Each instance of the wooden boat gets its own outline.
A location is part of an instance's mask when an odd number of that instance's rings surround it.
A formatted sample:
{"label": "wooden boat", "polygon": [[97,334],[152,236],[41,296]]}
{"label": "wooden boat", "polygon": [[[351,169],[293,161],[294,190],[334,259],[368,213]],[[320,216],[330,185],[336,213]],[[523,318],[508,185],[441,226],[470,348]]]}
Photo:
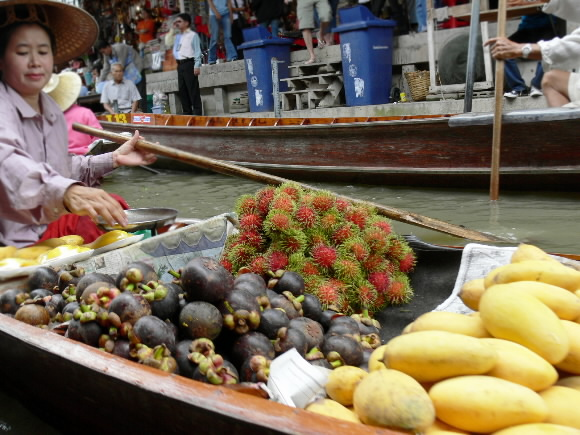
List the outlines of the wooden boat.
{"label": "wooden boat", "polygon": [[[453,187],[488,187],[490,176],[493,114],[402,116],[395,117],[307,118],[193,117],[189,115],[135,114],[103,115],[99,118],[104,128],[116,132],[138,130],[149,141],[207,157],[218,159],[287,178],[318,181],[338,181],[394,185]],[[505,113],[503,118],[500,172],[502,189],[550,189],[573,190],[580,186],[580,150],[575,145],[575,132],[579,124],[580,109],[559,108]],[[178,168],[176,161],[167,162],[161,159],[160,164],[173,169]]]}
{"label": "wooden boat", "polygon": [[[325,433],[348,434],[400,434],[404,433],[370,426],[355,425],[279,404],[261,397],[257,390],[211,386],[176,375],[172,375],[135,363],[63,337],[52,332],[27,325],[4,315],[0,315],[0,365],[4,375],[0,390],[18,398],[62,433],[101,433],[105,430],[120,433],[188,433],[197,432],[207,434],[320,434]],[[431,311],[449,296],[457,276],[462,254],[462,248],[435,246],[410,237],[409,241],[418,256],[418,265],[410,278],[416,294],[412,302],[403,307],[389,307],[376,317],[382,322],[382,341],[399,334],[403,327],[424,312]]]}

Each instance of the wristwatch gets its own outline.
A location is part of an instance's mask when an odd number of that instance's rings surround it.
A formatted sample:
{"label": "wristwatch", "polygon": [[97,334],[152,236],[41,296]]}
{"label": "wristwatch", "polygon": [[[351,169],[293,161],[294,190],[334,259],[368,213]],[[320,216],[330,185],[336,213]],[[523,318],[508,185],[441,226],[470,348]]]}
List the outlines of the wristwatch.
{"label": "wristwatch", "polygon": [[529,43],[527,44],[525,44],[522,48],[522,58],[527,59],[531,53],[533,48],[532,49],[532,45]]}

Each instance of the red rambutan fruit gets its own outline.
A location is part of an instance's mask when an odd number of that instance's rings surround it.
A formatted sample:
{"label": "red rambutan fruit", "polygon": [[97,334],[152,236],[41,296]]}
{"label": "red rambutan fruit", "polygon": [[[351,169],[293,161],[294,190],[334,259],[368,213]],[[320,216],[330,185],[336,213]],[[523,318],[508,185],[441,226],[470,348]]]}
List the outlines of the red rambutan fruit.
{"label": "red rambutan fruit", "polygon": [[325,231],[331,232],[341,223],[341,219],[339,215],[336,211],[331,210],[323,214],[319,219],[319,224],[321,228]]}
{"label": "red rambutan fruit", "polygon": [[335,196],[328,192],[320,192],[316,193],[312,199],[312,206],[319,212],[325,212],[329,210],[334,206],[335,202]]}
{"label": "red rambutan fruit", "polygon": [[376,271],[378,272],[373,272],[369,274],[367,279],[371,283],[378,293],[385,293],[388,289],[391,281],[389,275],[384,272],[380,272]]}
{"label": "red rambutan fruit", "polygon": [[263,220],[259,215],[252,213],[241,216],[239,223],[242,230],[260,230],[262,226]]}
{"label": "red rambutan fruit", "polygon": [[355,233],[351,224],[344,224],[337,228],[336,228],[331,237],[332,240],[337,244],[341,244],[350,238],[354,236]]}
{"label": "red rambutan fruit", "polygon": [[385,232],[386,234],[390,234],[392,231],[392,227],[390,223],[386,219],[376,218],[378,219],[373,219],[372,226],[378,227],[379,228]]}
{"label": "red rambutan fruit", "polygon": [[283,251],[273,250],[268,255],[268,259],[269,265],[270,270],[275,271],[281,269],[286,269],[288,265],[289,261],[288,257]]}
{"label": "red rambutan fruit", "polygon": [[301,194],[303,190],[299,185],[292,183],[284,183],[279,187],[279,191],[283,192],[288,195],[295,201],[299,199]]}
{"label": "red rambutan fruit", "polygon": [[335,201],[335,206],[339,212],[344,213],[348,208],[348,207],[352,205],[349,201],[341,198],[337,198]]}
{"label": "red rambutan fruit", "polygon": [[346,220],[352,222],[356,225],[362,230],[363,230],[365,226],[369,215],[369,211],[367,208],[359,206],[351,206],[344,212],[344,216]]}
{"label": "red rambutan fruit", "polygon": [[307,276],[311,276],[320,275],[320,270],[318,266],[311,259],[307,259],[304,263],[302,267],[302,271],[303,275]]}
{"label": "red rambutan fruit", "polygon": [[263,275],[269,271],[270,270],[269,263],[268,259],[262,255],[259,255],[253,259],[249,265],[250,271],[259,275]]}
{"label": "red rambutan fruit", "polygon": [[338,307],[342,306],[342,295],[340,286],[337,285],[335,280],[328,280],[319,284],[314,291],[315,296],[317,296],[321,303],[323,309],[328,309],[329,306],[334,306]]}
{"label": "red rambutan fruit", "polygon": [[356,291],[359,301],[360,308],[365,309],[373,309],[376,305],[378,294],[373,285],[369,282],[364,281],[355,287]]}
{"label": "red rambutan fruit", "polygon": [[394,237],[392,238],[391,238],[389,247],[388,251],[388,255],[393,258],[400,259],[406,254],[405,249],[402,242],[398,238]]}
{"label": "red rambutan fruit", "polygon": [[267,234],[272,234],[272,233],[288,231],[292,226],[292,221],[290,215],[284,211],[280,211],[272,210],[265,219],[264,224],[264,228]]}
{"label": "red rambutan fruit", "polygon": [[258,204],[256,198],[250,195],[242,195],[238,200],[235,207],[235,210],[238,215],[243,215],[252,213],[256,212]]}
{"label": "red rambutan fruit", "polygon": [[313,227],[316,223],[317,219],[317,215],[313,208],[306,205],[302,205],[298,207],[298,208],[295,214],[296,220],[305,228],[309,228]]}
{"label": "red rambutan fruit", "polygon": [[314,260],[318,265],[323,267],[328,268],[332,267],[338,256],[336,249],[327,245],[320,244],[311,248],[311,255]]}
{"label": "red rambutan fruit", "polygon": [[256,198],[258,202],[258,209],[259,213],[263,216],[267,215],[270,209],[270,203],[275,195],[275,189],[273,186],[269,186],[263,189],[262,189],[256,194]]}
{"label": "red rambutan fruit", "polygon": [[408,252],[399,262],[399,270],[406,273],[410,272],[414,267],[416,263],[416,259],[413,253],[412,252]]}
{"label": "red rambutan fruit", "polygon": [[389,287],[386,295],[388,302],[395,305],[407,303],[410,301],[413,295],[412,289],[411,289],[406,281],[394,280]]}
{"label": "red rambutan fruit", "polygon": [[295,209],[295,203],[292,197],[288,194],[281,192],[283,193],[277,193],[274,197],[270,203],[270,210],[272,211],[277,210],[284,211],[288,213],[293,213]]}
{"label": "red rambutan fruit", "polygon": [[389,238],[388,233],[386,233],[381,229],[377,227],[372,227],[365,229],[362,236],[364,241],[367,243],[373,253],[382,254],[386,252],[389,248]]}
{"label": "red rambutan fruit", "polygon": [[261,234],[257,231],[253,229],[249,229],[242,231],[239,235],[239,239],[238,239],[240,243],[246,244],[257,249],[262,245],[263,241]]}
{"label": "red rambutan fruit", "polygon": [[297,229],[290,229],[282,233],[278,234],[274,237],[277,248],[278,247],[283,251],[290,254],[303,251],[306,249],[307,243],[306,237],[304,233]]}
{"label": "red rambutan fruit", "polygon": [[364,260],[362,264],[365,270],[369,273],[380,271],[385,271],[387,266],[385,258],[382,256],[375,253],[371,254]]}
{"label": "red rambutan fruit", "polygon": [[233,265],[231,261],[225,257],[224,257],[220,259],[220,263],[225,269],[231,273],[233,269]]}
{"label": "red rambutan fruit", "polygon": [[354,281],[358,279],[362,276],[361,272],[360,265],[354,258],[344,257],[340,257],[333,263],[333,268],[335,271],[338,278],[345,281],[350,282]]}

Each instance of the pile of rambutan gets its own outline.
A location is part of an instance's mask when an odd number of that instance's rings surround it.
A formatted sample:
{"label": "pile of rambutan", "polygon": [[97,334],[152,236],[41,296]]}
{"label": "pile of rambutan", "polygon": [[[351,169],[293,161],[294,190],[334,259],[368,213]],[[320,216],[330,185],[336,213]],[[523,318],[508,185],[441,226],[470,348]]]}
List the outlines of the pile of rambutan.
{"label": "pile of rambutan", "polygon": [[307,190],[294,183],[287,183],[277,187],[268,186],[260,190],[254,195],[244,195],[238,199],[235,210],[239,218],[239,232],[228,239],[221,263],[230,271],[235,274],[242,268],[261,275],[281,269],[294,271],[302,275],[306,284],[306,291],[318,297],[325,309],[332,309],[347,314],[366,312],[372,314],[391,304],[402,304],[409,301],[413,294],[407,275],[415,265],[415,256],[405,239],[393,233],[390,221],[377,213],[376,209],[363,203],[353,203],[327,191]]}

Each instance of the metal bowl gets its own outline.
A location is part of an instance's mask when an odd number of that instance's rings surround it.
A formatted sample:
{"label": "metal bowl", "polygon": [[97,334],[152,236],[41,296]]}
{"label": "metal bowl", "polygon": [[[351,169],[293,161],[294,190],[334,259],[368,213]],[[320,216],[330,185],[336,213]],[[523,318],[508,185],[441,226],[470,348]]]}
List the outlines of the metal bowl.
{"label": "metal bowl", "polygon": [[128,225],[126,226],[117,225],[111,226],[99,217],[98,224],[104,229],[108,231],[113,230],[121,230],[129,232],[134,232],[142,230],[156,230],[174,222],[178,213],[178,210],[170,208],[140,208],[124,210],[128,220]]}

